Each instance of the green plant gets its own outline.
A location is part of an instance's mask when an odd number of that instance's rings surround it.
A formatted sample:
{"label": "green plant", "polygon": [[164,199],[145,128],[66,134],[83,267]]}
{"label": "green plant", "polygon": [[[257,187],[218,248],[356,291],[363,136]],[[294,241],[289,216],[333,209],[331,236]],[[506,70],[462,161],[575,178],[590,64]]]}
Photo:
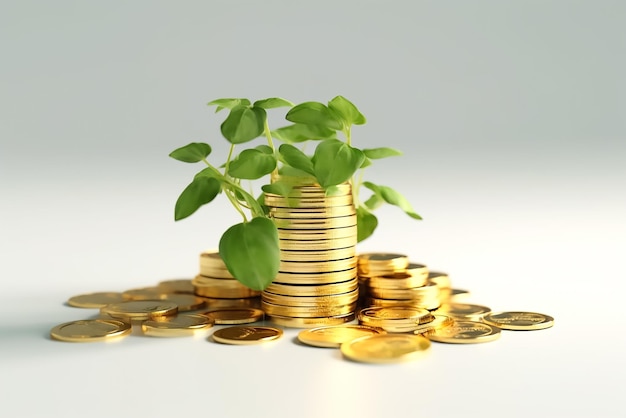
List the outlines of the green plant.
{"label": "green plant", "polygon": [[[280,262],[278,232],[263,202],[264,192],[288,196],[293,184],[279,180],[262,185],[260,195],[256,197],[242,187],[241,180],[256,180],[275,173],[315,178],[329,196],[335,193],[337,185],[350,181],[357,213],[358,242],[371,236],[379,222],[372,212],[384,203],[397,206],[414,219],[421,219],[404,197],[392,188],[363,181],[363,169],[371,165],[372,160],[400,155],[400,151],[386,147],[360,150],[352,145],[352,126],[365,124],[366,119],[350,101],[339,95],[326,104],[310,101],[296,105],[282,98],[270,98],[254,102],[241,98],[217,99],[207,104],[216,107],[216,113],[226,109],[229,113],[221,125],[221,133],[231,145],[225,162],[217,167],[207,160],[212,150],[210,144],[194,142],[173,151],[169,157],[188,163],[202,162],[207,166],[196,174],[192,182],[183,190],[175,205],[175,221],[181,220],[191,215],[199,208],[215,199],[218,194],[224,194],[243,218],[242,222],[232,226],[223,233],[219,243],[219,251],[229,271],[243,284],[255,290],[262,290],[270,284],[278,272]],[[284,118],[292,124],[271,131],[268,124],[267,110],[290,107]],[[235,146],[249,142],[261,136],[266,138],[268,144],[244,149],[235,156]],[[317,142],[313,155],[308,155],[296,145],[311,141]],[[372,192],[367,200],[360,200],[359,191],[363,186]],[[277,148],[274,143],[274,138],[283,143]]]}

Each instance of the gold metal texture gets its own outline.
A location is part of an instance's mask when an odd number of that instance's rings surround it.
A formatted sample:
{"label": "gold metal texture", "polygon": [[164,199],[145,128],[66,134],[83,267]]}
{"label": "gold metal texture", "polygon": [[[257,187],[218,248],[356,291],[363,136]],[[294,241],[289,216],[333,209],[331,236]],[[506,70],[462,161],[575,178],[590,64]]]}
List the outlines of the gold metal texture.
{"label": "gold metal texture", "polygon": [[306,318],[321,317],[338,316],[347,315],[355,312],[356,307],[356,303],[338,306],[301,307],[278,305],[269,303],[262,300],[262,310],[270,316],[276,315],[281,316]]}
{"label": "gold metal texture", "polygon": [[356,277],[356,268],[352,268],[347,270],[319,273],[299,273],[279,272],[276,276],[274,280],[276,283],[287,284],[302,284],[304,285],[336,283],[347,281]]}
{"label": "gold metal texture", "polygon": [[326,219],[356,215],[356,210],[354,205],[348,205],[344,206],[336,206],[320,208],[291,208],[269,207],[269,215],[271,218],[292,219]]}
{"label": "gold metal texture", "polygon": [[321,296],[309,296],[291,295],[293,296],[278,295],[267,292],[262,292],[262,301],[273,304],[294,307],[327,307],[348,305],[357,301],[358,299],[358,290],[356,289],[347,293]]}
{"label": "gold metal texture", "polygon": [[[378,276],[371,276],[367,281],[369,288],[396,290],[418,288],[426,284],[426,280],[424,276],[419,274],[415,275],[408,272],[398,272],[394,273]],[[382,296],[375,296],[377,297],[386,298]],[[409,297],[404,299],[410,299]]]}
{"label": "gold metal texture", "polygon": [[160,288],[168,293],[172,293],[193,294],[194,289],[190,279],[171,279],[162,281],[157,284],[157,288]]}
{"label": "gold metal texture", "polygon": [[51,329],[50,334],[51,338],[61,341],[70,342],[87,342],[106,341],[116,339],[127,335],[131,333],[131,325],[126,322],[113,319],[107,319],[101,318],[99,319],[94,319],[73,321],[61,324],[56,326]]}
{"label": "gold metal texture", "polygon": [[433,341],[444,343],[463,344],[488,342],[496,340],[500,337],[500,328],[483,323],[474,321],[455,320],[454,324],[447,327],[437,329],[426,334],[427,338]]}
{"label": "gold metal texture", "polygon": [[430,341],[422,336],[401,334],[385,334],[359,338],[342,344],[340,350],[345,357],[353,361],[369,363],[384,364],[401,362],[415,360],[421,357],[430,347]]}
{"label": "gold metal texture", "polygon": [[349,313],[351,314],[333,316],[313,317],[297,317],[274,315],[270,315],[270,321],[281,326],[293,328],[312,328],[324,326],[338,325],[353,321],[355,318],[355,313]]}
{"label": "gold metal texture", "polygon": [[437,309],[437,313],[441,313],[456,319],[464,319],[472,321],[480,320],[487,313],[491,312],[490,308],[485,306],[472,304],[454,303],[444,303]]}
{"label": "gold metal texture", "polygon": [[350,237],[331,239],[302,240],[298,239],[279,239],[279,245],[282,250],[310,250],[317,251],[338,249],[355,246],[357,242],[357,238],[356,235]]}
{"label": "gold metal texture", "polygon": [[253,308],[224,308],[220,309],[217,309],[200,313],[202,315],[206,316],[219,325],[229,325],[253,323],[263,319],[265,314],[262,310]]}
{"label": "gold metal texture", "polygon": [[490,325],[496,326],[501,329],[508,330],[517,330],[521,331],[534,330],[539,330],[549,328],[554,325],[554,318],[548,315],[533,312],[515,311],[505,311],[507,312],[488,313],[482,317],[482,321]]}
{"label": "gold metal texture", "polygon": [[338,228],[318,229],[314,230],[308,229],[278,229],[278,235],[279,239],[296,240],[318,240],[327,239],[354,238],[357,234],[357,227],[356,226],[351,226]]}
{"label": "gold metal texture", "polygon": [[363,325],[349,324],[347,325],[327,326],[310,329],[302,331],[298,334],[298,340],[305,344],[318,347],[331,348],[339,348],[341,344],[361,337],[375,335],[386,334],[384,330]]}
{"label": "gold metal texture", "polygon": [[357,223],[356,215],[349,215],[347,216],[329,218],[305,218],[285,219],[277,217],[273,217],[273,221],[277,228],[284,229],[315,230],[321,230],[326,229],[348,227],[355,226]]}
{"label": "gold metal texture", "polygon": [[121,292],[97,292],[93,293],[78,295],[72,297],[68,299],[67,304],[73,307],[84,308],[100,308],[111,303],[121,302],[125,300]]}
{"label": "gold metal texture", "polygon": [[354,268],[356,267],[356,257],[349,257],[349,258],[338,260],[310,261],[281,261],[280,264],[279,270],[284,272],[299,273],[317,273],[339,271]]}
{"label": "gold metal texture", "polygon": [[273,283],[268,286],[262,294],[269,293],[277,295],[292,296],[300,296],[304,297],[309,296],[324,296],[345,293],[355,290],[358,286],[358,281],[354,278],[344,282],[325,284],[310,285],[286,284]]}
{"label": "gold metal texture", "polygon": [[315,261],[320,262],[344,259],[355,257],[355,246],[352,245],[345,248],[318,250],[314,249],[306,250],[285,250],[281,248],[280,253],[280,261],[307,262]]}
{"label": "gold metal texture", "polygon": [[200,314],[179,314],[174,316],[146,321],[142,323],[141,327],[144,334],[157,337],[172,337],[189,336],[212,327],[214,323],[212,319]]}
{"label": "gold metal texture", "polygon": [[176,315],[178,311],[178,306],[173,302],[157,300],[145,300],[143,301],[128,301],[110,304],[100,309],[100,313],[116,318],[127,320],[146,320],[164,316]]}
{"label": "gold metal texture", "polygon": [[284,197],[276,195],[273,196],[266,194],[264,198],[265,206],[277,208],[297,208],[301,209],[312,208],[324,208],[346,206],[353,206],[353,198],[352,194],[340,196],[314,197]]}
{"label": "gold metal texture", "polygon": [[212,334],[212,338],[217,342],[225,344],[242,345],[256,344],[275,340],[279,338],[283,335],[283,331],[279,329],[271,327],[249,326],[234,326],[217,330]]}

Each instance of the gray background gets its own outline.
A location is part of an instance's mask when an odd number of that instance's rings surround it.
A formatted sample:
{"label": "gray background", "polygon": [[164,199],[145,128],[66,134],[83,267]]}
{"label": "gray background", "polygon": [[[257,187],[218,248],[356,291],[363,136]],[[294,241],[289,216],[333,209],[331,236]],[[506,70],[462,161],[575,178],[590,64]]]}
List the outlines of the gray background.
{"label": "gray background", "polygon": [[[103,382],[114,380],[128,393],[135,382],[110,375],[109,367],[91,365],[96,349],[57,344],[41,339],[53,325],[82,315],[60,305],[72,294],[137,287],[172,277],[195,276],[199,251],[216,246],[221,234],[238,217],[224,201],[217,201],[180,223],[173,222],[173,204],[198,167],[168,159],[168,152],[193,140],[213,144],[215,163],[224,161],[227,143],[218,133],[223,114],[214,115],[205,103],[218,97],[284,97],[293,101],[327,101],[339,93],[351,99],[369,119],[367,124],[353,130],[356,147],[392,146],[404,150],[404,156],[375,163],[365,178],[402,190],[425,220],[414,222],[393,207],[380,210],[380,229],[359,249],[402,252],[434,269],[449,272],[454,284],[472,290],[478,301],[498,309],[531,309],[555,315],[558,326],[546,332],[505,335],[511,343],[490,349],[442,346],[427,365],[371,369],[308,353],[287,344],[278,358],[262,351],[276,370],[304,367],[301,377],[270,372],[257,384],[285,401],[285,415],[321,397],[329,402],[300,413],[318,415],[330,411],[379,417],[391,402],[402,411],[449,417],[463,412],[470,416],[617,416],[615,392],[623,384],[625,337],[619,334],[624,275],[626,156],[626,31],[626,5],[619,1],[140,1],[118,2],[70,1],[0,1],[0,232],[0,284],[9,299],[0,329],[7,355],[0,358],[17,377],[0,376],[3,392],[14,394],[0,408],[36,417],[45,407],[20,401],[34,390],[60,409],[55,393],[45,391],[59,375],[71,373],[69,390],[80,390],[81,369],[70,367],[68,353],[103,374],[103,379],[88,378],[92,388],[113,394]],[[141,358],[143,379],[159,380],[147,365],[151,359],[181,373],[161,352],[218,353],[236,364],[242,358],[220,347],[177,347],[186,342],[125,342],[117,346],[120,367]],[[238,379],[267,372],[260,356],[234,373],[224,365],[222,395],[207,400],[224,417],[238,395]],[[370,377],[393,381],[382,390],[345,388]],[[184,407],[168,404],[136,407],[136,412],[177,411]],[[217,371],[210,357],[202,361],[204,378]],[[420,393],[419,407],[403,402],[413,398],[410,384]],[[271,415],[269,411],[241,405],[241,412]],[[438,393],[424,401],[424,391],[436,382]],[[197,384],[201,377],[187,371],[185,383]],[[281,125],[279,110],[270,116],[273,128]],[[373,399],[373,405],[361,405],[345,399]],[[266,398],[255,391],[251,399],[261,404]],[[490,395],[489,406],[475,400]],[[460,402],[443,406],[450,395]]]}

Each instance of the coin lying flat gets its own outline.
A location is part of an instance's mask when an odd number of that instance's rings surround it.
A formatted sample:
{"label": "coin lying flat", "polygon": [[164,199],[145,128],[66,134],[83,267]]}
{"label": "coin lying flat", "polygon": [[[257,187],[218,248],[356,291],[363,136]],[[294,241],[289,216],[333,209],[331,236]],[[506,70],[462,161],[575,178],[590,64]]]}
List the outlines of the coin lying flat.
{"label": "coin lying flat", "polygon": [[352,360],[360,362],[373,363],[393,363],[414,360],[420,357],[430,348],[430,341],[422,336],[401,334],[384,334],[380,335],[362,337],[342,344],[340,348],[343,355]]}
{"label": "coin lying flat", "polygon": [[444,328],[450,326],[454,324],[454,320],[447,316],[438,314],[434,314],[434,319],[430,322],[423,324],[419,325],[413,332],[416,334],[426,334],[432,332],[437,329]]}
{"label": "coin lying flat", "polygon": [[494,326],[474,321],[455,321],[454,325],[436,329],[431,332],[426,334],[427,338],[433,341],[444,343],[466,344],[471,343],[482,343],[497,340],[500,336],[500,329]]}
{"label": "coin lying flat", "polygon": [[349,325],[330,326],[320,327],[302,331],[298,334],[298,338],[302,343],[313,346],[320,347],[336,348],[340,347],[342,343],[366,336],[385,334],[384,330],[361,325],[347,324]]}
{"label": "coin lying flat", "polygon": [[82,308],[100,308],[109,304],[114,303],[121,302],[125,300],[121,292],[98,292],[94,293],[84,294],[71,297],[67,302],[70,306]]}
{"label": "coin lying flat", "polygon": [[212,336],[215,341],[220,343],[238,345],[245,345],[256,344],[275,340],[279,338],[283,335],[283,331],[279,329],[270,327],[246,326],[235,326],[233,327],[223,328],[214,332]]}
{"label": "coin lying flat", "polygon": [[481,318],[485,323],[496,326],[501,329],[510,330],[536,330],[545,329],[554,326],[554,318],[544,314],[532,312],[514,311],[509,311],[507,312],[490,313]]}
{"label": "coin lying flat", "polygon": [[216,324],[243,324],[255,322],[260,320],[264,317],[264,313],[262,310],[253,308],[223,308],[201,313],[202,315],[208,317]]}
{"label": "coin lying flat", "polygon": [[127,320],[145,320],[152,319],[157,317],[173,315],[178,312],[178,308],[176,304],[172,302],[155,300],[146,300],[142,301],[129,301],[111,304],[101,308],[100,311],[101,313],[115,318],[119,318]]}
{"label": "coin lying flat", "polygon": [[479,320],[482,316],[492,311],[490,308],[480,305],[457,303],[443,303],[437,311],[456,319],[475,320]]}
{"label": "coin lying flat", "polygon": [[184,293],[193,294],[194,290],[193,286],[190,279],[172,279],[170,280],[165,280],[158,283],[157,287],[162,289],[169,293]]}
{"label": "coin lying flat", "polygon": [[131,324],[122,321],[111,319],[93,319],[89,320],[81,320],[64,323],[56,326],[50,331],[50,336],[54,339],[69,342],[88,342],[105,341],[114,339],[125,336],[131,333]]}
{"label": "coin lying flat", "polygon": [[193,335],[197,332],[205,330],[213,326],[214,321],[206,316],[197,314],[178,314],[178,315],[155,320],[146,321],[142,323],[142,330],[144,334],[159,337],[173,337]]}

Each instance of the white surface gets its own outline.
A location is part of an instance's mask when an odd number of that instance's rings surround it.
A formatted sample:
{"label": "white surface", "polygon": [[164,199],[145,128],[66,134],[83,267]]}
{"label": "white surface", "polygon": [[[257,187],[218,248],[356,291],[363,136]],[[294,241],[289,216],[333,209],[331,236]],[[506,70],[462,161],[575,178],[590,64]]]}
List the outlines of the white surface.
{"label": "white surface", "polygon": [[[626,165],[624,4],[616,1],[432,2],[320,2],[306,6],[287,1],[243,2],[54,2],[20,1],[0,5],[1,87],[0,106],[0,234],[0,416],[38,417],[60,414],[69,417],[153,416],[282,417],[359,416],[622,417],[626,341],[623,330]],[[470,346],[434,344],[427,358],[408,364],[373,366],[344,361],[336,350],[310,348],[293,343],[297,330],[289,330],[281,340],[264,346],[234,347],[212,343],[203,338],[157,339],[134,335],[115,343],[74,344],[51,341],[47,336],[53,325],[88,316],[93,312],[62,305],[72,295],[101,290],[123,290],[196,274],[198,252],[216,246],[221,232],[238,218],[222,200],[179,223],[172,221],[173,203],[196,169],[166,158],[169,151],[193,140],[209,141],[221,156],[225,147],[217,132],[220,121],[203,104],[216,97],[281,95],[296,101],[328,99],[342,93],[364,110],[369,124],[354,130],[354,142],[361,147],[388,145],[402,149],[406,156],[375,165],[367,178],[402,190],[425,220],[417,223],[390,207],[379,211],[380,230],[358,250],[400,251],[435,270],[447,271],[456,287],[472,290],[472,301],[500,310],[532,310],[555,316],[555,328],[533,332],[505,332],[497,342]]]}

